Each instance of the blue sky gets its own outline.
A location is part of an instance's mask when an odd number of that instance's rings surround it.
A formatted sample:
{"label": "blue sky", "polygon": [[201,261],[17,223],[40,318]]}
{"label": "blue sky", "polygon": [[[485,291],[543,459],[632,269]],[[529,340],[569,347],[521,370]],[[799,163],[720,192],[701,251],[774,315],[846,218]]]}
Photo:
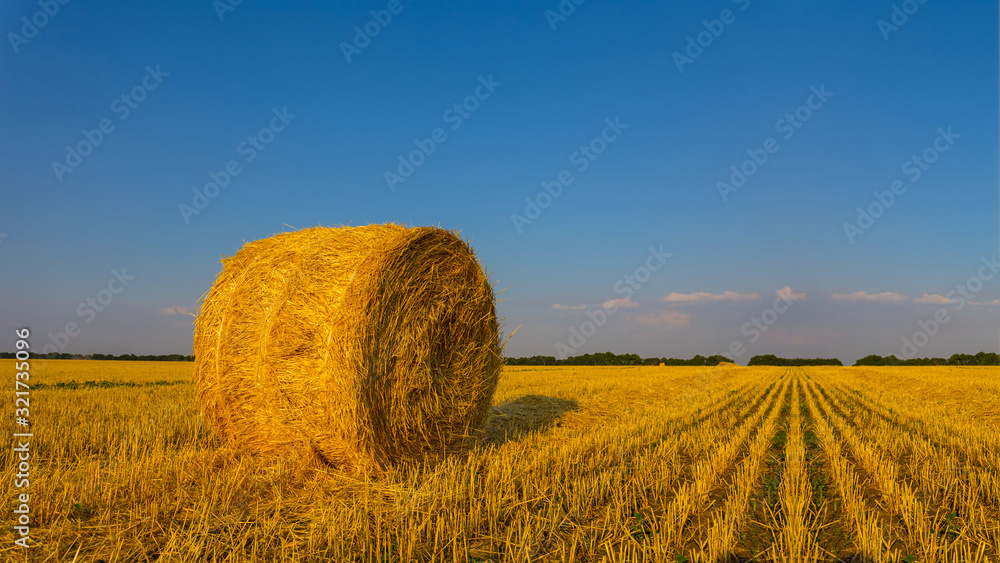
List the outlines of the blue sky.
{"label": "blue sky", "polygon": [[[605,351],[679,357],[724,353],[744,364],[754,354],[838,357],[847,363],[870,353],[900,355],[907,337],[920,357],[999,350],[1000,278],[988,266],[998,250],[997,5],[993,2],[761,2],[753,0],[618,5],[597,0],[488,3],[390,2],[312,3],[297,9],[255,2],[41,3],[18,0],[0,8],[7,44],[0,48],[0,191],[0,309],[5,327],[31,326],[36,345],[73,353],[189,353],[197,300],[212,285],[222,255],[234,254],[244,242],[307,226],[393,222],[461,229],[499,289],[506,332],[521,326],[506,348],[511,356]],[[193,194],[230,165],[238,171],[215,197],[199,202]],[[386,180],[419,146],[432,147],[401,183]],[[548,200],[543,187],[564,172],[572,180]],[[651,247],[670,256],[645,277]],[[750,172],[738,188],[731,167]],[[880,216],[859,219],[859,207]]]}

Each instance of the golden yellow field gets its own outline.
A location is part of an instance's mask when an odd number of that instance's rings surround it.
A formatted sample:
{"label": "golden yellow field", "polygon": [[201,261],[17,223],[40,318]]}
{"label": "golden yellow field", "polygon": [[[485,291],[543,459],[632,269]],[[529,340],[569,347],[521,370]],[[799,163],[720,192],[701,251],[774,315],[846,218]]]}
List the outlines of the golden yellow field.
{"label": "golden yellow field", "polygon": [[[484,443],[468,456],[418,471],[397,471],[362,482],[323,468],[288,469],[228,451],[198,418],[190,363],[49,361],[32,365],[30,487],[16,489],[16,437],[2,453],[2,497],[9,515],[19,494],[29,493],[31,550],[14,546],[13,518],[5,519],[0,557],[12,561],[329,561],[333,562],[478,561],[997,561],[1000,550],[1000,380],[997,367],[878,368],[510,367],[504,371]],[[26,430],[15,425],[14,390],[3,394],[0,428],[8,436]],[[0,360],[13,381],[14,360]]]}

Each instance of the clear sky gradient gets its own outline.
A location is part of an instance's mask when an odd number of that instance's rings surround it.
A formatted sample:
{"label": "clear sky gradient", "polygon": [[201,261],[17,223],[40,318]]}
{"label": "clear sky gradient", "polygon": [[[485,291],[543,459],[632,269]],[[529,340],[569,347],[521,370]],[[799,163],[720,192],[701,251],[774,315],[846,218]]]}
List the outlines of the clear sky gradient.
{"label": "clear sky gradient", "polygon": [[[1000,278],[990,267],[998,251],[998,17],[996,1],[763,2],[756,0],[697,2],[538,2],[448,3],[427,1],[312,3],[295,8],[260,2],[48,3],[17,0],[0,7],[5,43],[0,50],[0,314],[9,334],[0,350],[12,349],[14,327],[31,326],[34,346],[74,353],[190,354],[196,304],[220,270],[219,259],[252,240],[307,226],[396,222],[462,230],[497,286],[507,334],[520,325],[506,350],[512,356],[606,351],[677,357],[723,353],[744,364],[754,354],[839,358],[847,364],[866,354],[902,354],[906,337],[919,357],[999,350]],[[213,175],[227,186],[198,199]]]}

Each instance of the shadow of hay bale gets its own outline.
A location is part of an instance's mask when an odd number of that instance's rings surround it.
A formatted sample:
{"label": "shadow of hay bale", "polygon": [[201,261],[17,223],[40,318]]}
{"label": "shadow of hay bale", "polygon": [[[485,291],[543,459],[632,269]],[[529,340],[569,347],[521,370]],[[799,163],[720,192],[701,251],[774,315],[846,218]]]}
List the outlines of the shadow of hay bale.
{"label": "shadow of hay bale", "polygon": [[537,395],[527,395],[522,397],[506,401],[491,408],[489,417],[482,430],[483,434],[481,441],[482,445],[501,445],[509,441],[516,440],[532,432],[546,430],[564,413],[578,408],[578,401]]}

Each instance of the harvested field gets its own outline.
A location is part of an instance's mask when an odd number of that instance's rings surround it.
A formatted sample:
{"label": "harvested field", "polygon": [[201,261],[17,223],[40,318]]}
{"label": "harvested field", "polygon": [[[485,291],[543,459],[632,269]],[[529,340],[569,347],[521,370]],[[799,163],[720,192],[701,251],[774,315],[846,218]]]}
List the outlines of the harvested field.
{"label": "harvested field", "polygon": [[[789,368],[601,367],[506,368],[495,394],[486,439],[466,456],[451,456],[433,467],[391,469],[374,477],[359,478],[319,465],[288,467],[228,449],[199,417],[190,363],[100,362],[102,377],[92,370],[98,362],[53,360],[40,364],[33,383],[95,379],[139,385],[43,386],[32,392],[37,403],[32,483],[33,561],[461,561],[924,561],[996,561],[1000,550],[1000,431],[996,425],[1000,386],[995,368]],[[3,494],[13,499],[13,455],[9,447],[3,454]],[[0,553],[14,561],[24,558],[8,526]],[[160,380],[182,381],[171,385],[145,385]],[[3,431],[15,432],[13,422],[4,420]]]}

